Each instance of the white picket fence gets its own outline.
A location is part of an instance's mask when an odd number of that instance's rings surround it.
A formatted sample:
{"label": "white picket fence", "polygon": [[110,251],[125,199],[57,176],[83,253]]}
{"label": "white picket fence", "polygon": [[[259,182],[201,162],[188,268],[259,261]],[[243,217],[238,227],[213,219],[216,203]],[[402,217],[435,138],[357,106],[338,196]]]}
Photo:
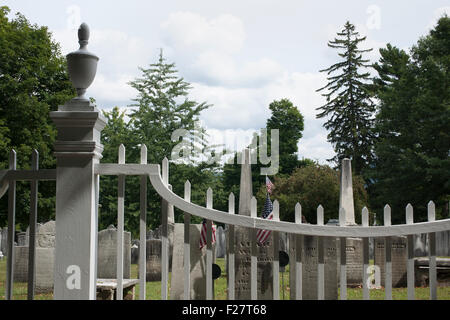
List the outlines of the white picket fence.
{"label": "white picket fence", "polygon": [[[431,200],[428,205],[428,222],[413,223],[413,206],[408,204],[406,208],[406,224],[398,225],[391,225],[391,209],[387,204],[384,209],[384,226],[369,226],[368,211],[366,207],[362,211],[362,226],[344,226],[345,213],[341,210],[338,215],[342,226],[324,225],[324,209],[320,204],[317,209],[317,225],[301,224],[302,208],[298,202],[295,207],[295,223],[280,221],[278,200],[273,203],[273,221],[257,217],[257,200],[253,197],[251,201],[251,216],[235,215],[235,203],[233,193],[229,194],[229,211],[225,212],[213,209],[213,197],[212,190],[208,189],[206,195],[206,207],[199,206],[190,202],[191,186],[189,181],[185,181],[183,198],[172,192],[169,182],[169,161],[164,159],[161,166],[154,164],[147,164],[147,149],[144,144],[141,148],[141,164],[125,164],[125,149],[122,144],[119,149],[119,164],[93,163],[93,177],[95,182],[92,188],[96,202],[91,213],[97,219],[99,182],[99,175],[118,175],[117,262],[117,299],[122,299],[123,277],[123,251],[125,176],[140,176],[140,257],[146,257],[147,178],[163,200],[162,221],[162,269],[161,296],[164,300],[168,299],[169,267],[168,212],[171,206],[175,206],[184,212],[184,299],[190,299],[190,241],[189,228],[191,215],[207,219],[206,274],[206,299],[213,299],[212,259],[211,228],[213,221],[223,223],[229,226],[228,247],[228,299],[235,300],[235,258],[234,227],[239,226],[251,229],[253,240],[251,251],[251,299],[257,300],[257,264],[256,233],[258,229],[272,230],[274,238],[273,271],[273,299],[280,299],[279,286],[279,271],[278,244],[279,232],[295,234],[297,239],[292,245],[296,246],[295,257],[291,257],[291,265],[296,275],[295,279],[296,299],[302,299],[302,267],[301,254],[303,236],[317,236],[319,240],[318,261],[318,278],[317,285],[318,299],[324,299],[325,288],[324,253],[322,239],[328,237],[340,238],[340,299],[347,300],[346,257],[346,237],[363,238],[363,299],[370,299],[366,270],[369,265],[369,238],[383,237],[385,242],[385,299],[392,299],[392,270],[390,236],[407,236],[407,285],[408,299],[414,299],[414,250],[413,235],[418,234],[429,234],[429,271],[430,299],[437,299],[435,232],[450,230],[450,219],[435,221],[435,204]],[[33,238],[36,227],[38,180],[57,180],[58,170],[38,169],[38,152],[33,152],[32,170],[16,170],[16,153],[12,150],[9,169],[0,171],[0,198],[8,191],[8,237],[6,299],[12,299],[13,288],[15,211],[15,183],[19,180],[31,180],[30,246],[34,244]],[[35,249],[30,247],[29,254],[29,270],[28,299],[34,298]],[[139,259],[140,299],[146,299],[146,266],[145,259]],[[79,294],[75,298],[95,299],[96,274],[83,279],[82,284],[89,286],[90,291],[83,296]],[[69,299],[72,289],[65,289],[60,274],[56,276],[56,270],[61,267],[56,265],[55,270],[55,287],[64,288],[63,293],[55,292],[55,299]],[[97,264],[89,255],[78,252],[76,256],[85,257],[89,266]],[[73,252],[59,252],[63,259],[70,259]],[[91,228],[86,234],[97,233],[97,229]],[[59,215],[58,210],[55,217],[58,224]],[[60,246],[57,236],[56,249]],[[66,187],[57,185],[57,189]]]}

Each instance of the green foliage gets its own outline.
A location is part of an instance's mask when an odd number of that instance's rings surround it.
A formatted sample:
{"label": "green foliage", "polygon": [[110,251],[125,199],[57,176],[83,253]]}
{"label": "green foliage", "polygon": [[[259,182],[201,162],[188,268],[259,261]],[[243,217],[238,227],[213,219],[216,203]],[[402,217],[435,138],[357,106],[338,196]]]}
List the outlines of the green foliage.
{"label": "green foliage", "polygon": [[448,213],[448,203],[450,199],[450,160],[449,156],[450,144],[450,92],[449,88],[450,46],[450,19],[446,16],[440,19],[436,27],[425,37],[421,38],[411,50],[409,54],[389,44],[386,48],[380,49],[381,59],[374,66],[379,75],[374,81],[374,90],[380,102],[376,117],[377,141],[375,147],[376,157],[369,175],[372,183],[370,187],[373,205],[381,214],[383,205],[387,203],[393,208],[392,221],[404,224],[406,203],[411,203],[415,208],[414,216],[417,221],[426,220],[426,205],[431,199],[436,203],[437,217],[446,217]]}
{"label": "green foliage", "polygon": [[[272,201],[278,200],[280,204],[280,220],[295,222],[295,206],[297,202],[301,204],[302,208],[302,213],[309,223],[316,223],[317,213],[317,207],[321,204],[324,208],[324,219],[325,223],[330,219],[339,219],[339,172],[326,165],[315,164],[296,169],[289,177],[278,177],[273,181],[275,188],[271,197]],[[355,219],[358,224],[361,220],[361,211],[364,206],[367,206],[368,197],[364,187],[364,180],[359,176],[353,176],[353,185],[355,209]],[[261,212],[266,195],[266,190],[265,185],[260,187],[257,195],[259,212]]]}
{"label": "green foliage", "polygon": [[279,161],[280,167],[279,172],[283,174],[291,174],[295,168],[299,166],[297,153],[298,151],[298,141],[302,138],[303,134],[302,133],[304,129],[304,119],[298,108],[294,106],[292,102],[287,99],[282,99],[278,101],[274,100],[269,106],[272,113],[270,118],[267,120],[268,140],[270,146],[270,130],[275,129],[279,129],[279,152],[280,156]]}
{"label": "green foliage", "polygon": [[[75,91],[68,79],[65,64],[65,58],[61,55],[58,44],[53,41],[47,27],[33,25],[22,15],[18,13],[14,19],[8,19],[9,8],[2,6],[0,10],[0,156],[0,167],[7,168],[10,149],[15,149],[17,153],[17,167],[21,169],[30,169],[31,163],[31,154],[33,149],[38,150],[40,158],[40,168],[52,168],[56,165],[52,153],[56,132],[55,128],[49,117],[49,112],[56,110],[58,105],[62,104],[74,96]],[[40,183],[39,190],[38,217],[39,221],[46,221],[54,216],[54,200],[55,188],[54,183]],[[29,212],[29,183],[17,183],[17,215],[16,220],[19,227],[27,225]],[[6,213],[6,196],[0,202],[0,212]],[[4,225],[6,221],[6,215],[1,214],[0,219],[0,225]]]}
{"label": "green foliage", "polygon": [[[328,84],[316,91],[328,90],[323,95],[327,100],[326,104],[318,108],[321,112],[317,114],[317,118],[328,118],[323,127],[329,130],[328,141],[333,144],[336,155],[332,160],[337,161],[339,166],[343,158],[350,158],[355,172],[359,175],[370,160],[373,136],[372,131],[372,115],[374,111],[374,105],[370,99],[370,93],[367,85],[369,78],[369,72],[360,73],[361,69],[371,66],[362,58],[362,54],[371,50],[361,50],[357,48],[367,37],[359,37],[359,33],[355,31],[355,27],[348,21],[342,31],[337,33],[339,37],[328,43],[329,47],[344,51],[338,55],[343,59],[329,68],[319,71],[328,73]],[[332,72],[336,74],[331,76]]]}
{"label": "green foliage", "polygon": [[[298,160],[298,141],[301,139],[304,128],[304,117],[289,99],[284,98],[280,100],[274,100],[269,106],[271,112],[271,116],[267,121],[266,127],[267,131],[267,153],[272,155],[270,129],[279,129],[279,170],[277,176],[282,176],[291,174],[295,168],[302,167],[314,163],[311,159],[306,159]],[[261,140],[261,136],[255,132],[252,142],[249,147],[252,154],[252,158],[256,159],[256,164],[252,164],[252,172],[253,194],[256,194],[260,184],[265,183],[265,176],[261,176],[261,168],[270,166],[270,164],[262,164],[259,155],[259,146],[266,142]],[[227,192],[233,192],[236,197],[236,204],[239,200],[239,190],[241,165],[237,163],[237,153],[235,153],[233,164],[224,164],[223,175],[223,183],[224,187]],[[259,145],[257,143],[259,139]]]}

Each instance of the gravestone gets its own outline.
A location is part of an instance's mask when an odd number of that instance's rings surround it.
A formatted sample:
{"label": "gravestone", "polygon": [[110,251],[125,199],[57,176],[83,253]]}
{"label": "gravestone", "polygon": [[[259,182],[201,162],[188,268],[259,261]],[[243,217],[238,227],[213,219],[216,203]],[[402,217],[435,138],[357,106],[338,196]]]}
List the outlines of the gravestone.
{"label": "gravestone", "polygon": [[[50,221],[44,224],[37,224],[36,229],[35,242],[36,240],[35,263],[35,277],[36,285],[35,292],[42,293],[53,291],[54,279],[54,265],[55,229],[55,221]],[[29,227],[26,232],[21,233],[18,243],[23,244],[15,247],[14,262],[14,280],[20,282],[28,282],[29,233]]]}
{"label": "gravestone", "polygon": [[[347,238],[346,245],[346,269],[347,285],[352,287],[357,286],[361,286],[363,281],[363,242],[362,238]],[[343,208],[345,210],[344,225],[347,226],[356,226],[355,219],[352,180],[351,160],[346,158],[342,160],[340,175],[340,187],[339,206],[339,210]],[[338,258],[338,262],[340,265],[340,255]]]}
{"label": "gravestone", "polygon": [[[301,258],[302,264],[302,299],[307,300],[318,300],[318,294],[318,237],[314,236],[304,236]],[[336,238],[328,237],[323,237],[324,253],[324,273],[325,287],[324,298],[327,300],[338,300],[338,268],[339,246],[338,242]],[[289,279],[290,287],[290,296],[293,301],[296,295],[295,281],[296,277],[294,266],[296,249],[294,244],[296,235],[290,234],[289,239],[290,244],[289,248],[290,266],[290,275]]]}
{"label": "gravestone", "polygon": [[[407,237],[403,236],[397,236],[391,237],[392,279],[392,287],[406,287],[407,281]],[[385,286],[385,247],[384,238],[375,238],[375,251],[374,264],[379,266],[381,274],[381,286]]]}
{"label": "gravestone", "polygon": [[[169,271],[172,271],[173,250],[174,234],[174,224],[170,218],[169,221],[167,225],[168,231],[169,252]],[[147,239],[161,239],[162,230],[162,226],[160,226],[154,230],[149,230],[147,233]],[[172,210],[169,210],[169,216],[171,215],[170,214]]]}
{"label": "gravestone", "polygon": [[[98,243],[97,266],[97,277],[105,279],[117,279],[117,231],[115,227],[111,225],[106,229],[98,232]],[[123,278],[128,279],[130,278],[131,268],[131,236],[130,232],[124,232],[123,237],[124,241],[123,248]]]}
{"label": "gravestone", "polygon": [[[361,238],[346,238],[346,270],[347,286],[352,287],[357,287],[362,285],[363,271],[363,242]],[[338,267],[340,265],[340,254],[337,258]],[[340,249],[340,240],[341,239],[337,238],[337,243]],[[340,277],[338,277],[338,285],[340,281]]]}
{"label": "gravestone", "polygon": [[148,239],[146,242],[146,281],[161,281],[161,274],[162,268],[161,261],[162,253],[161,255],[162,244],[160,239]]}
{"label": "gravestone", "polygon": [[1,238],[2,236],[1,245],[1,251],[2,251],[4,256],[7,256],[7,246],[8,232],[8,228],[6,227],[5,226],[2,230]]}
{"label": "gravestone", "polygon": [[226,252],[226,241],[225,232],[222,226],[218,226],[216,233],[216,257],[218,258],[222,258],[225,256]]}
{"label": "gravestone", "polygon": [[16,236],[17,236],[17,245],[20,246],[28,246],[27,236],[26,232],[18,232]]}
{"label": "gravestone", "polygon": [[[251,241],[252,229],[238,226],[235,226],[235,233],[235,298],[238,300],[249,300],[251,297],[251,285],[250,281],[251,269]],[[272,273],[273,251],[273,235],[272,232],[263,245],[257,243],[257,294],[258,300],[273,300],[273,277]],[[240,191],[239,204],[239,214],[250,216],[252,192],[252,181],[251,172],[250,153],[247,148],[243,154],[243,159],[241,169]]]}
{"label": "gravestone", "polygon": [[[190,272],[190,299],[195,300],[206,300],[206,245],[200,251],[199,244],[202,224],[190,224]],[[174,231],[173,261],[170,294],[170,300],[180,300],[184,298],[184,224],[175,222]],[[213,261],[215,261],[215,243],[212,245]]]}

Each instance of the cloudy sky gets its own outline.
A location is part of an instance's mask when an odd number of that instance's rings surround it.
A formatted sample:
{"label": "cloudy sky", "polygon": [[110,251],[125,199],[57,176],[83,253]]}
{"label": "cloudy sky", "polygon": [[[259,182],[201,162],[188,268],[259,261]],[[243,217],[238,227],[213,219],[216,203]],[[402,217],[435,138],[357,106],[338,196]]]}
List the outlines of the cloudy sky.
{"label": "cloudy sky", "polygon": [[228,147],[242,148],[253,131],[263,128],[270,113],[268,106],[273,100],[289,98],[305,117],[304,137],[299,141],[299,158],[306,157],[324,163],[335,154],[327,141],[323,121],[315,118],[316,109],[325,102],[316,90],[326,84],[326,78],[319,71],[337,62],[337,52],[327,47],[327,42],[335,37],[348,19],[361,34],[368,37],[363,47],[375,49],[366,56],[374,62],[379,58],[378,49],[389,43],[407,50],[422,36],[426,35],[443,13],[450,13],[449,0],[409,0],[383,1],[343,0],[339,1],[267,0],[213,1],[209,0],[149,1],[129,0],[125,1],[5,0],[2,5],[10,6],[12,13],[21,12],[33,23],[48,26],[64,55],[78,49],[77,28],[81,22],[87,22],[91,30],[89,50],[100,57],[96,79],[86,94],[95,98],[100,108],[109,109],[115,106],[127,109],[137,92],[126,83],[140,75],[139,66],[144,67],[155,62],[161,47],[168,62],[175,62],[180,75],[192,84],[191,98],[214,105],[202,113],[201,119],[215,143],[226,143]]}

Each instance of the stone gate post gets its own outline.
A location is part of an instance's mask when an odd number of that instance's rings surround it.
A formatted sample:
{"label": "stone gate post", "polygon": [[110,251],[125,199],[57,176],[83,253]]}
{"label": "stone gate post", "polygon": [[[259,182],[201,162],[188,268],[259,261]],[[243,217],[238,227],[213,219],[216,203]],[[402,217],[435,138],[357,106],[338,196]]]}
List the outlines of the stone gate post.
{"label": "stone gate post", "polygon": [[97,108],[90,103],[84,96],[86,89],[92,82],[95,76],[98,58],[86,49],[89,37],[89,27],[83,23],[78,30],[80,49],[67,55],[68,70],[70,79],[77,90],[77,97],[60,106],[57,111],[49,113],[51,118],[55,124],[58,132],[54,148],[57,161],[56,196],[56,220],[54,291],[54,299],[88,299],[92,300],[96,298],[97,256],[97,185],[97,177],[94,173],[95,164],[99,162],[103,148],[100,142],[100,133],[106,124],[106,120]]}

